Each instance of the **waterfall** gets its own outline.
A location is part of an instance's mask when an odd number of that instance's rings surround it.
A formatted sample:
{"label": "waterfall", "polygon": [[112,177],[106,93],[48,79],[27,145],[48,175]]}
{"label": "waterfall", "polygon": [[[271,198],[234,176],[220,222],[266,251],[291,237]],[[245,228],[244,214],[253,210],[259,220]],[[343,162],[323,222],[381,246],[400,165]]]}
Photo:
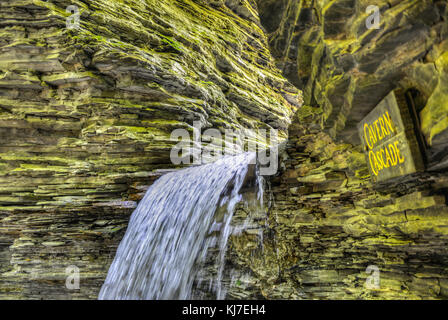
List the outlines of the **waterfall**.
{"label": "waterfall", "polygon": [[[244,153],[240,155],[224,157],[215,162],[166,174],[158,179],[148,190],[131,217],[126,233],[119,246],[99,295],[99,299],[190,299],[193,283],[198,267],[207,254],[208,248],[215,245],[219,246],[218,263],[220,263],[217,280],[217,298],[224,298],[220,285],[228,236],[232,233],[230,223],[235,207],[242,199],[240,192],[251,164],[255,163],[256,153]],[[218,208],[225,208],[225,214],[221,223],[217,224],[214,218]],[[208,235],[216,229],[220,224],[220,238],[214,239]],[[257,176],[258,196],[262,195],[262,184]]]}

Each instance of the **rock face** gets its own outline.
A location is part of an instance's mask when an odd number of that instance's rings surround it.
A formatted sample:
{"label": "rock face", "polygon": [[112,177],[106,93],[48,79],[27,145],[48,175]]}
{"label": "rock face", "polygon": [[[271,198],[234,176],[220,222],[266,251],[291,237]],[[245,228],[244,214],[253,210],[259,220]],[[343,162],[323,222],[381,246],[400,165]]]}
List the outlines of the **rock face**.
{"label": "rock face", "polygon": [[[192,131],[192,122],[199,119],[204,129],[278,128],[283,138],[289,135],[278,175],[268,180],[263,213],[241,204],[232,223],[249,220],[250,229],[232,237],[228,254],[230,269],[224,281],[231,298],[304,299],[439,299],[448,297],[448,173],[448,11],[446,1],[412,0],[397,1],[223,0],[69,1],[7,0],[0,3],[0,167],[0,299],[96,298],[132,211],[150,183],[167,170],[177,169],[170,161],[171,131],[182,127]],[[415,125],[424,138],[426,171],[377,185],[371,182],[355,127],[391,90],[404,89],[416,112]],[[366,29],[367,5],[376,5],[380,10],[380,29]],[[80,27],[68,30],[66,22],[74,14],[65,10],[72,3],[80,10]],[[80,274],[80,289],[67,289],[66,280],[77,267]],[[379,274],[379,286],[365,286]],[[200,289],[197,296],[211,298],[210,292]],[[304,106],[296,112],[302,101],[299,89],[303,89]]]}
{"label": "rock face", "polygon": [[[171,131],[180,128],[191,130],[194,119],[200,121],[204,129],[277,128],[284,137],[292,115],[300,103],[299,91],[287,82],[275,67],[253,3],[249,1],[110,1],[8,0],[0,2],[0,131],[0,298],[96,298],[118,243],[123,235],[129,216],[150,183],[166,169],[173,168],[169,153],[175,141],[170,140]],[[78,268],[81,276],[80,290],[66,290],[66,268],[73,265]],[[80,12],[79,29],[68,29],[67,24],[75,21],[67,6],[76,5]]]}
{"label": "rock face", "polygon": [[[446,299],[448,295],[448,224],[446,151],[448,84],[446,77],[448,42],[447,6],[445,1],[288,1],[259,0],[261,20],[269,34],[272,51],[285,75],[297,86],[304,89],[305,106],[300,109],[289,129],[289,140],[282,158],[282,172],[271,181],[270,191],[266,193],[267,225],[262,220],[258,226],[263,232],[263,237],[247,234],[233,239],[231,259],[253,276],[251,297],[255,291],[267,298],[296,299]],[[372,185],[355,125],[392,90],[397,88],[407,90],[417,112],[416,125],[422,133],[426,144],[426,171],[403,178]],[[381,9],[382,22],[379,30],[367,30],[364,22],[367,16],[365,8],[373,3]],[[379,281],[378,286],[367,285],[377,274]],[[262,240],[263,246],[256,246]]]}
{"label": "rock face", "polygon": [[[263,237],[248,233],[233,238],[231,259],[255,279],[249,282],[252,291],[247,291],[249,297],[256,293],[271,299],[439,299],[448,297],[448,208],[446,202],[446,191],[448,178],[446,172],[422,173],[411,182],[394,184],[381,187],[372,186],[363,154],[359,147],[334,142],[328,134],[322,132],[319,125],[303,125],[299,122],[322,123],[322,111],[303,107],[290,129],[290,139],[283,157],[284,171],[271,182],[270,192],[266,194],[267,224],[260,220],[258,228],[263,231]],[[375,270],[379,271],[379,288],[366,287],[366,281],[372,277]],[[262,240],[263,246],[256,245]]]}
{"label": "rock face", "polygon": [[[446,135],[448,131],[446,94],[447,88],[446,70],[447,66],[448,37],[447,8],[446,1],[413,0],[397,1],[370,1],[336,0],[331,1],[259,0],[261,20],[268,33],[273,55],[277,58],[279,66],[291,82],[304,90],[304,104],[323,107],[325,127],[332,137],[342,138],[346,141],[355,144],[360,143],[356,131],[356,124],[362,119],[392,90],[398,87],[412,91],[416,97],[416,108],[421,118],[421,129],[432,149],[431,154],[440,154],[434,158],[440,159],[442,150],[446,152]],[[372,13],[365,10],[371,5],[376,5],[380,12],[380,22],[379,29],[367,29],[366,21]]]}

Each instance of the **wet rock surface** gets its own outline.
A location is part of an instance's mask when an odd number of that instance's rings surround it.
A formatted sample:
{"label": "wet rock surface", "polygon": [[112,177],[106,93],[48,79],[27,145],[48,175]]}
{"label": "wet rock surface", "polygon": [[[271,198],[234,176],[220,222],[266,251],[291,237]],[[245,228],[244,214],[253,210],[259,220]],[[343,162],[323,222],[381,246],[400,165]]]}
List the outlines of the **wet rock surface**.
{"label": "wet rock surface", "polygon": [[[252,282],[263,296],[270,299],[447,299],[448,225],[446,153],[446,103],[448,96],[444,89],[447,47],[447,7],[445,1],[377,1],[373,3],[360,1],[279,1],[259,0],[258,4],[262,23],[268,34],[272,52],[286,77],[297,86],[304,89],[304,106],[300,109],[289,128],[289,138],[285,152],[280,156],[282,172],[271,180],[265,196],[268,219],[259,223],[264,236],[255,238],[248,235],[233,239],[231,250],[233,263],[255,276],[257,280]],[[355,125],[388,93],[397,88],[408,92],[416,112],[416,125],[423,134],[426,147],[426,171],[372,185]],[[381,24],[379,29],[367,30],[365,8],[374,3],[380,8]],[[373,269],[379,272],[379,287],[369,286]],[[260,239],[264,246],[256,248]]]}
{"label": "wet rock surface", "polygon": [[[363,154],[358,147],[335,142],[317,126],[300,124],[299,117],[306,116],[306,123],[321,123],[322,111],[305,108],[299,111],[297,118],[290,128],[290,139],[283,157],[283,171],[276,177],[270,180],[271,185],[266,195],[266,211],[268,219],[258,224],[263,231],[263,237],[235,237],[232,244],[233,263],[255,275],[257,286],[264,297],[271,299],[446,299],[448,279],[448,208],[446,198],[448,177],[445,170],[428,174],[417,174],[411,182],[380,185],[372,185]],[[379,270],[379,287],[373,289],[365,285],[372,273],[366,269],[370,266]],[[263,246],[254,250],[247,249],[257,247],[261,239]]]}
{"label": "wet rock surface", "polygon": [[[192,133],[193,120],[200,121],[203,128],[232,129],[279,129],[281,138],[285,138],[291,116],[300,104],[299,91],[287,82],[276,68],[252,2],[156,1],[8,1],[0,2],[0,298],[52,299],[59,298],[96,298],[118,243],[123,235],[130,215],[152,181],[171,168],[170,151],[175,142],[170,139],[172,130],[185,128]],[[72,265],[78,266],[81,278],[79,290],[66,290],[66,268]],[[80,25],[79,29],[67,29],[66,20],[72,13],[65,10],[72,3],[80,9]]]}
{"label": "wet rock surface", "polygon": [[[280,157],[280,172],[267,181],[263,212],[241,203],[232,224],[247,222],[246,229],[231,236],[223,282],[230,299],[447,299],[448,291],[447,127],[447,53],[447,1],[374,1],[382,14],[380,29],[368,30],[365,25],[367,1],[292,1],[288,0],[168,1],[39,1],[24,0],[0,2],[0,268],[0,299],[96,299],[131,213],[153,180],[174,168],[169,158],[171,146],[170,132],[181,127],[192,131],[192,122],[199,119],[205,128],[277,128],[289,140]],[[391,90],[398,88],[405,90],[415,106],[417,123],[427,147],[426,171],[382,184],[372,185],[355,127]],[[212,251],[204,275],[198,275],[196,297],[210,299],[215,295],[206,283],[216,270]],[[73,3],[80,7],[80,30],[66,30],[67,6]],[[74,265],[80,269],[80,289],[66,289],[67,267]],[[376,266],[381,280],[378,289],[366,288],[369,266]],[[281,73],[303,92],[303,108],[299,91],[284,79]]]}
{"label": "wet rock surface", "polygon": [[[446,150],[447,115],[446,92],[446,62],[448,47],[448,15],[446,1],[407,0],[403,1],[362,1],[342,0],[330,1],[258,0],[261,21],[269,36],[269,42],[279,67],[290,81],[303,90],[305,104],[315,107],[319,106],[323,109],[325,129],[331,136],[355,144],[359,143],[356,126],[390,91],[398,87],[418,93],[417,110],[420,114],[422,131],[434,154],[440,153],[442,149]],[[366,20],[373,13],[365,10],[371,5],[378,6],[380,17],[379,29],[367,29]]]}

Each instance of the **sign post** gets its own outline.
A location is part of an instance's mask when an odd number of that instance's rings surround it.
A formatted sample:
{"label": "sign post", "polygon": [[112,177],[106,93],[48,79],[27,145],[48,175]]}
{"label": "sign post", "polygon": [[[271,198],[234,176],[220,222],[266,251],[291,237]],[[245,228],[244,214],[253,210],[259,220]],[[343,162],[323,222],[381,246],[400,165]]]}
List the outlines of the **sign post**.
{"label": "sign post", "polygon": [[397,90],[389,93],[358,125],[358,130],[363,146],[370,174],[374,182],[379,182],[414,173],[423,170],[424,166],[420,149],[415,134],[413,122],[404,95],[401,91]]}

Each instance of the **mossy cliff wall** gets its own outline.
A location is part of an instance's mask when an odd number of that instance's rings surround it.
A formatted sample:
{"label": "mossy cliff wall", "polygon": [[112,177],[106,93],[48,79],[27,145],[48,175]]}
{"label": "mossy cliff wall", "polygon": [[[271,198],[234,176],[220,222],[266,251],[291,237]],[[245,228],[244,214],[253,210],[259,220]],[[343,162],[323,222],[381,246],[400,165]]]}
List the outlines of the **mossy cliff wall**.
{"label": "mossy cliff wall", "polygon": [[[0,6],[0,298],[96,298],[132,211],[150,183],[165,170],[173,167],[170,160],[170,150],[175,142],[170,140],[171,130],[182,128],[191,129],[194,120],[201,121],[203,128],[235,129],[278,128],[284,139],[292,115],[300,104],[299,91],[287,82],[276,68],[271,56],[252,1],[131,0],[65,1],[2,0]],[[71,265],[78,266],[81,278],[79,290],[66,290],[66,268]],[[80,29],[66,29],[66,19],[72,14],[65,9],[72,4],[80,9]]]}
{"label": "mossy cliff wall", "polygon": [[[447,6],[446,1],[414,0],[399,0],[395,1],[315,0],[258,0],[261,20],[267,31],[272,52],[285,75],[298,87],[304,90],[304,104],[323,107],[325,127],[332,137],[338,137],[355,144],[359,143],[355,125],[391,90],[399,86],[408,89],[413,89],[418,92],[420,101],[417,107],[421,113],[421,128],[429,145],[433,147],[432,153],[436,154],[447,149],[448,107],[446,98],[447,88],[447,62],[448,40]],[[366,21],[373,12],[366,12],[367,6],[376,5],[380,11],[380,24],[378,29],[367,29]]]}
{"label": "mossy cliff wall", "polygon": [[[96,298],[131,213],[151,181],[168,169],[174,169],[168,156],[173,143],[169,138],[172,129],[191,128],[193,120],[200,120],[205,128],[276,128],[290,137],[285,151],[281,156],[281,172],[270,180],[265,196],[267,220],[258,214],[250,231],[232,238],[229,262],[248,276],[232,284],[229,297],[304,298],[444,298],[448,296],[447,207],[447,73],[447,1],[412,0],[396,1],[215,0],[41,1],[22,0],[0,2],[0,206],[0,298]],[[355,126],[393,88],[408,89],[417,105],[418,124],[428,147],[428,168],[435,169],[387,185],[371,185]],[[381,28],[365,29],[366,7],[372,3],[381,9]],[[72,3],[80,7],[80,30],[67,30],[65,8]],[[79,291],[65,288],[66,266],[78,266],[81,278]],[[380,268],[380,288],[373,290],[364,287],[369,264]],[[251,208],[240,207],[234,219],[244,219]],[[305,106],[292,118],[302,101],[298,89],[303,89]]]}
{"label": "mossy cliff wall", "polygon": [[[448,124],[446,120],[448,96],[447,68],[448,46],[448,18],[446,1],[279,1],[259,0],[262,21],[269,35],[272,51],[285,75],[296,85],[304,89],[304,105],[298,112],[289,129],[289,140],[282,158],[282,172],[270,181],[271,185],[266,194],[267,225],[263,219],[257,224],[264,237],[253,231],[233,239],[231,259],[250,275],[244,286],[234,286],[235,296],[278,298],[321,299],[448,299],[448,174],[446,165]],[[364,117],[392,90],[397,88],[410,92],[413,97],[418,114],[417,121],[427,146],[427,169],[422,173],[378,184],[372,184],[357,133],[356,124]],[[381,24],[379,30],[366,30],[366,6],[376,4],[381,10]],[[367,272],[369,265],[378,267],[380,283],[377,289],[367,288],[366,281],[373,271]]]}
{"label": "mossy cliff wall", "polygon": [[[240,273],[251,275],[243,286],[234,286],[230,292],[235,296],[252,297],[259,295],[272,299],[446,299],[448,294],[448,208],[446,201],[448,178],[446,171],[421,174],[411,181],[380,187],[371,184],[364,156],[360,149],[348,144],[337,143],[327,134],[322,131],[320,125],[303,126],[298,118],[290,128],[290,137],[283,158],[283,169],[277,178],[271,179],[265,202],[267,221],[259,220],[258,229],[254,227],[244,235],[232,237],[230,260],[241,268]],[[373,274],[367,271],[368,266],[377,266],[379,273],[380,285],[377,290],[366,287],[366,279]],[[304,122],[322,122],[322,112],[304,107],[298,114],[304,114]],[[243,209],[237,215],[247,215]]]}

